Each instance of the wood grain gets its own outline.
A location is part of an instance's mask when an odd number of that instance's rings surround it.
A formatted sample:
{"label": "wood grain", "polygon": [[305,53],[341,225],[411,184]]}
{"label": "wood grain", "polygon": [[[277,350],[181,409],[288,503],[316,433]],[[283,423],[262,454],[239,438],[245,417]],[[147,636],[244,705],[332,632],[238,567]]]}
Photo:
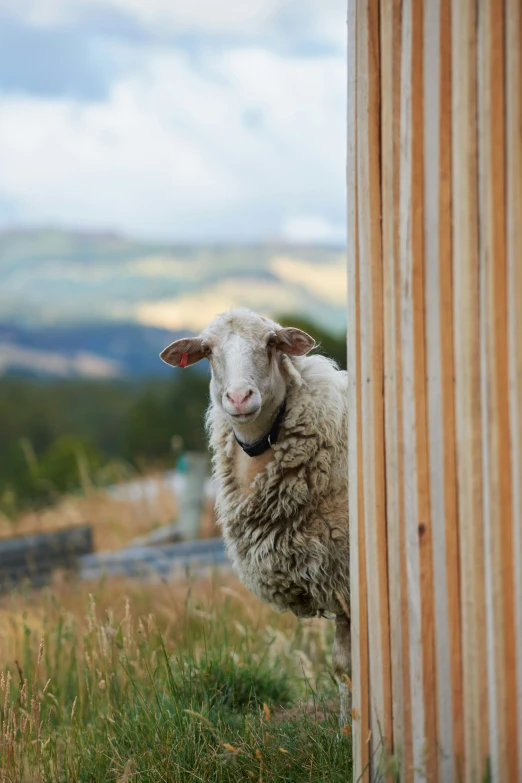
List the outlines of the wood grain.
{"label": "wood grain", "polygon": [[393,738],[393,754],[401,760],[402,779],[410,782],[413,778],[413,768],[411,738],[411,723],[407,586],[403,520],[404,498],[403,484],[402,419],[402,389],[400,328],[399,263],[400,129],[401,32],[402,0],[382,0],[380,12],[381,53],[381,133],[382,165],[381,169],[383,260],[385,444],[386,472],[386,502],[390,620]]}
{"label": "wood grain", "polygon": [[[400,781],[522,781],[522,3],[518,0],[349,0],[348,159],[350,437],[350,483],[352,611],[354,618],[354,779],[381,780],[391,774],[385,758],[392,753]],[[371,728],[370,750],[364,735]]]}
{"label": "wood grain", "polygon": [[353,99],[348,101],[347,134],[347,234],[348,258],[348,340],[349,408],[350,415],[348,451],[349,455],[349,488],[350,550],[352,647],[352,703],[357,717],[352,721],[353,765],[353,778],[364,783],[370,780],[369,757],[369,747],[366,741],[369,729],[368,654],[365,533],[363,497],[361,393],[360,373],[361,359],[360,354],[361,334],[358,236],[357,177],[356,151],[357,147],[357,104],[356,95],[357,73],[357,27],[356,0],[350,0],[348,7],[348,93]]}
{"label": "wood grain", "polygon": [[425,730],[425,707],[423,695],[423,650],[421,604],[421,586],[419,540],[419,519],[417,473],[414,343],[414,323],[412,289],[413,280],[412,253],[412,179],[413,173],[412,150],[412,103],[413,9],[411,0],[405,0],[403,4],[402,27],[401,106],[400,209],[400,293],[403,429],[401,434],[404,458],[404,512],[409,638],[410,683],[413,763],[415,770],[424,770]]}
{"label": "wood grain", "polygon": [[423,3],[413,2],[412,7],[412,52],[411,69],[412,91],[411,120],[412,124],[411,173],[411,202],[412,206],[411,223],[411,282],[413,329],[413,352],[415,411],[415,440],[417,475],[417,522],[419,542],[424,705],[425,723],[425,766],[428,779],[435,780],[438,774],[437,683],[434,630],[434,596],[432,530],[430,503],[429,461],[427,422],[425,310],[424,288],[425,284],[424,253],[424,125],[423,52]]}
{"label": "wood grain", "polygon": [[514,608],[513,539],[511,495],[510,446],[507,351],[508,347],[506,299],[505,172],[503,10],[500,4],[489,1],[479,4],[478,33],[479,40],[478,95],[479,115],[480,251],[481,355],[485,549],[486,557],[486,601],[487,611],[489,710],[492,772],[495,779],[515,780],[517,776],[516,719],[516,664]]}
{"label": "wood grain", "polygon": [[489,735],[486,644],[485,635],[484,552],[480,369],[479,318],[478,209],[477,189],[476,28],[476,6],[473,0],[460,0],[452,3],[452,111],[453,251],[453,312],[455,359],[455,398],[461,594],[461,630],[463,665],[463,715],[466,764],[465,779],[471,783],[482,778],[485,772],[485,761],[489,754]]}
{"label": "wood grain", "polygon": [[[441,371],[441,390],[444,478],[444,506],[448,619],[451,677],[452,707],[452,731],[455,778],[459,781],[464,779],[464,755],[461,630],[460,595],[459,550],[456,457],[456,441],[454,395],[453,289],[452,224],[452,61],[451,0],[440,0],[440,33],[439,140],[439,270]],[[436,496],[436,489],[432,488],[432,497]],[[441,714],[438,719],[441,724],[444,718]],[[442,674],[438,681],[442,684]]]}
{"label": "wood grain", "polygon": [[516,639],[516,692],[518,767],[517,781],[522,781],[522,310],[521,306],[522,298],[522,5],[519,0],[506,0],[505,9],[506,16],[504,28],[506,76],[505,105],[506,123],[506,235],[508,348],[509,376],[509,418],[511,461],[513,552],[515,629]]}
{"label": "wood grain", "polygon": [[358,118],[357,148],[359,259],[361,326],[361,373],[363,381],[362,406],[362,436],[364,501],[366,534],[366,566],[368,575],[373,574],[368,580],[368,626],[372,644],[369,649],[370,663],[371,697],[370,703],[371,755],[376,758],[388,749],[391,736],[391,700],[385,499],[384,442],[384,409],[382,397],[383,366],[382,283],[380,172],[380,135],[379,25],[378,2],[371,0],[358,5],[359,22],[357,30]]}
{"label": "wood grain", "polygon": [[[427,0],[424,23],[424,141],[425,174],[424,179],[425,284],[424,303],[426,322],[426,339],[428,410],[429,474],[433,546],[433,575],[435,611],[437,687],[437,711],[438,755],[441,781],[455,781],[455,767],[452,652],[450,622],[450,600],[458,604],[458,591],[450,592],[450,568],[457,565],[455,557],[448,563],[448,541],[452,535],[449,525],[455,525],[454,507],[447,503],[447,490],[454,497],[455,488],[446,486],[452,482],[453,474],[447,475],[445,452],[454,448],[453,431],[448,432],[445,421],[448,410],[444,394],[446,384],[452,389],[453,379],[447,368],[448,357],[452,367],[452,336],[444,333],[447,317],[451,310],[451,288],[447,290],[448,276],[444,277],[442,267],[451,257],[451,217],[448,200],[441,193],[445,186],[444,177],[449,178],[449,164],[447,152],[449,137],[442,134],[448,130],[450,92],[447,91],[448,65],[442,59],[448,57],[449,42],[448,9],[442,9],[440,0]],[[444,75],[446,89],[440,89]],[[453,512],[448,519],[448,508]],[[458,623],[455,631],[458,639]]]}

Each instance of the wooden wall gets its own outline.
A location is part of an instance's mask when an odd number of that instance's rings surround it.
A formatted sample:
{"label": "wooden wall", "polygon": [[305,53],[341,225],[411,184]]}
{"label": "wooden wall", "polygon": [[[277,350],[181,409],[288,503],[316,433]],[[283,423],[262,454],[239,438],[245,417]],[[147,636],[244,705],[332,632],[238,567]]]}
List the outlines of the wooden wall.
{"label": "wooden wall", "polygon": [[351,545],[354,781],[389,779],[395,769],[403,780],[522,782],[522,0],[348,0],[348,223],[350,424],[349,458]]}

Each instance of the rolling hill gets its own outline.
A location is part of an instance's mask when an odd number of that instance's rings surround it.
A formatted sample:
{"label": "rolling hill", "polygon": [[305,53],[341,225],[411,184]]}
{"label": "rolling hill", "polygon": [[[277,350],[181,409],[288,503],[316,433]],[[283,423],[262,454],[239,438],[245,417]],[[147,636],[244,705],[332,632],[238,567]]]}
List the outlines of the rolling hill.
{"label": "rolling hill", "polygon": [[167,342],[182,334],[198,332],[216,313],[241,304],[274,317],[282,313],[305,317],[330,331],[341,332],[345,325],[345,254],[343,249],[278,245],[238,246],[188,246],[139,243],[115,235],[36,230],[0,232],[0,373],[8,371],[103,377],[152,374],[163,371],[156,355]]}

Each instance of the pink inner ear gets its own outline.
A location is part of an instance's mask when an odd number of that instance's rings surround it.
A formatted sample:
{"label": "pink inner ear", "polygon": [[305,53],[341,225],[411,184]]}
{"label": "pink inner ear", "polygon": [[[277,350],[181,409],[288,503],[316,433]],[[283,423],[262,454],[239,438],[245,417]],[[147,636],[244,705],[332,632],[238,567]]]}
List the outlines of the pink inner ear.
{"label": "pink inner ear", "polygon": [[188,362],[188,352],[184,352],[182,355],[179,365],[180,367],[184,368],[187,366]]}

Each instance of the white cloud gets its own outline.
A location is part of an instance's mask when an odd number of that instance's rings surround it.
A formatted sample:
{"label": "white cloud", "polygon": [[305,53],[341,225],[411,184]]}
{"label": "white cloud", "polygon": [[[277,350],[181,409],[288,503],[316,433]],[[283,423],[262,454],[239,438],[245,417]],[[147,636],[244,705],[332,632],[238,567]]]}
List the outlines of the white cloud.
{"label": "white cloud", "polygon": [[208,35],[244,36],[255,37],[277,33],[282,24],[286,26],[286,34],[292,36],[304,34],[330,44],[344,46],[346,36],[344,23],[346,15],[345,3],[340,0],[0,0],[0,9],[32,23],[47,26],[80,21],[93,12],[117,10],[133,17],[143,25],[152,29],[166,29],[179,33],[202,33]]}
{"label": "white cloud", "polygon": [[[106,103],[80,103],[23,97],[0,97],[0,200],[11,200],[24,223],[50,223],[88,228],[113,228],[132,235],[184,239],[257,239],[283,230],[288,238],[329,239],[343,218],[344,178],[345,65],[343,56],[285,57],[262,47],[242,46],[215,51],[194,62],[180,50],[150,47],[129,58],[132,68],[114,86]],[[190,2],[178,2],[173,9],[189,8]],[[268,0],[256,0],[258,6],[270,7]],[[166,3],[155,0],[156,9],[166,8]]]}
{"label": "white cloud", "polygon": [[117,9],[135,17],[145,24],[167,24],[181,31],[191,30],[205,31],[248,32],[261,22],[267,24],[275,15],[280,5],[280,0],[251,0],[247,3],[242,0],[175,0],[99,0],[0,0],[0,8],[32,22],[33,24],[51,25],[78,20],[93,10],[106,9]]}
{"label": "white cloud", "polygon": [[336,224],[320,216],[314,215],[302,215],[304,216],[291,217],[286,220],[283,226],[282,234],[283,238],[291,242],[328,243],[344,243],[346,237],[344,224]]}

